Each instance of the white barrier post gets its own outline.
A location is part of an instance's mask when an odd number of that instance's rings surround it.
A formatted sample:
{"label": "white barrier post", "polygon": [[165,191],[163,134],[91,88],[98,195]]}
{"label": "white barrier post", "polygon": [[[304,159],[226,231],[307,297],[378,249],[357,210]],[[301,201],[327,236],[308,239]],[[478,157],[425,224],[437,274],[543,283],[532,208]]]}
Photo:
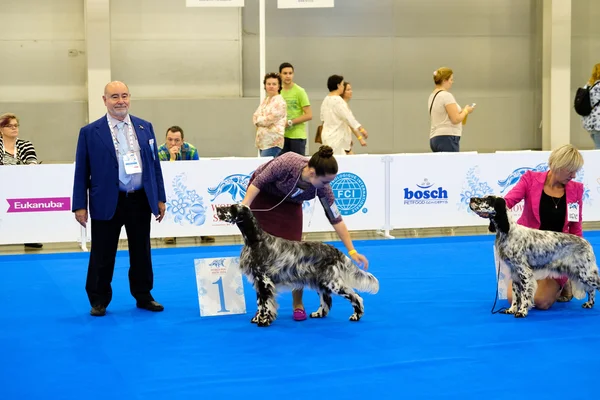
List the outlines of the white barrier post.
{"label": "white barrier post", "polygon": [[[263,102],[266,96],[265,90],[263,86],[263,79],[266,73],[266,35],[265,31],[266,27],[266,9],[265,0],[259,0],[259,106]],[[257,156],[260,157],[260,149],[257,149]]]}
{"label": "white barrier post", "polygon": [[390,163],[393,162],[393,158],[389,156],[384,156],[381,160],[384,164],[384,178],[385,186],[384,184],[385,214],[385,218],[383,230],[378,230],[377,234],[381,235],[389,239],[394,239],[394,236],[390,235],[391,225],[391,200],[390,187],[391,183],[390,170]]}
{"label": "white barrier post", "polygon": [[85,227],[81,226],[80,246],[82,250],[86,252],[88,251],[87,244],[87,230]]}

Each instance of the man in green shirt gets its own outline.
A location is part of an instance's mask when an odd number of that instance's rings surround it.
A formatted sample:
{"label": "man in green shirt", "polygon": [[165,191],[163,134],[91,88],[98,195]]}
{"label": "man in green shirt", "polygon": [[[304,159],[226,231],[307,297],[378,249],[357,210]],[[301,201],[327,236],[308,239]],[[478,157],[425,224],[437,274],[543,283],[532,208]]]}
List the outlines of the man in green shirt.
{"label": "man in green shirt", "polygon": [[280,65],[279,70],[283,85],[282,89],[280,93],[286,102],[287,106],[287,121],[284,136],[284,146],[280,154],[290,151],[306,156],[306,148],[307,136],[305,122],[312,120],[312,112],[307,93],[303,88],[293,82],[294,74],[294,67],[289,63],[285,62]]}

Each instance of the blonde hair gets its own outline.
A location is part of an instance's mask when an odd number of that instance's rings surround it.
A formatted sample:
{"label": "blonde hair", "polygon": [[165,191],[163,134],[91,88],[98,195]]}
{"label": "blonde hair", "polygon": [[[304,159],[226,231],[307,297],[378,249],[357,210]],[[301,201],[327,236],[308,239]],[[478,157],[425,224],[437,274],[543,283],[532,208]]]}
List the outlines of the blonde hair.
{"label": "blonde hair", "polygon": [[9,124],[12,119],[15,119],[19,124],[19,120],[18,118],[15,114],[11,113],[7,113],[0,115],[0,127],[4,127]]}
{"label": "blonde hair", "polygon": [[450,79],[450,78],[453,74],[453,73],[452,69],[446,67],[442,67],[433,72],[433,77],[434,83],[437,85],[441,84],[444,81]]}
{"label": "blonde hair", "polygon": [[582,168],[584,161],[583,157],[579,151],[575,147],[570,144],[566,144],[555,149],[551,154],[548,161],[548,164],[551,170],[560,170],[572,172],[575,172]]}
{"label": "blonde hair", "polygon": [[590,86],[594,84],[596,81],[600,80],[600,64],[597,64],[593,67],[591,76],[588,82],[588,83]]}

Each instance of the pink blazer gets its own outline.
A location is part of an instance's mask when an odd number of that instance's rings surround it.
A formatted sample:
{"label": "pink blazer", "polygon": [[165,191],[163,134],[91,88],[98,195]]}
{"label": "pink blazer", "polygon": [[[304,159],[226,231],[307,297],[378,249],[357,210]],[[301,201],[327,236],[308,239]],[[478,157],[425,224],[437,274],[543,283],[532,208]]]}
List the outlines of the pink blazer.
{"label": "pink blazer", "polygon": [[[524,226],[537,229],[541,226],[539,211],[541,197],[548,172],[539,172],[527,171],[520,179],[513,189],[509,191],[504,198],[508,209],[510,209],[524,199],[524,205],[523,212],[517,223]],[[582,183],[571,181],[565,186],[565,190],[567,205],[575,202],[579,204],[579,222],[569,222],[566,214],[565,217],[565,223],[563,229],[563,233],[570,233],[579,236],[583,236],[582,225],[582,217],[583,197],[584,187]]]}

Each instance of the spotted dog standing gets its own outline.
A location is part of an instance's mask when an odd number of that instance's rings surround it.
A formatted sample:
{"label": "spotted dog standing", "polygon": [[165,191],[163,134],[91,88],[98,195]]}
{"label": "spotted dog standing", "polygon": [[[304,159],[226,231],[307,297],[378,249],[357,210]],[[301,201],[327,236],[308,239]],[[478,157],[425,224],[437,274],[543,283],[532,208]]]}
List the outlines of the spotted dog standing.
{"label": "spotted dog standing", "polygon": [[317,291],[320,297],[320,306],[317,311],[310,314],[311,318],[323,318],[330,312],[332,304],[332,293],[342,296],[351,302],[354,312],[350,317],[350,321],[358,321],[364,314],[363,300],[354,290],[376,294],[379,289],[379,282],[373,275],[358,268],[350,259],[333,246],[319,242],[306,242],[292,241],[276,237],[267,233],[261,229],[250,208],[241,204],[228,206],[216,206],[217,217],[223,221],[236,224],[242,233],[245,244],[241,251],[240,262],[241,270],[253,284],[257,293],[258,312],[251,321],[261,327],[270,325],[277,318],[276,289],[282,287],[294,289],[309,287]]}
{"label": "spotted dog standing", "polygon": [[534,306],[534,297],[537,287],[536,279],[567,275],[577,290],[584,290],[587,294],[587,301],[583,304],[583,308],[593,308],[595,300],[595,290],[600,290],[600,279],[593,249],[588,241],[576,235],[558,232],[537,230],[514,223],[507,212],[506,203],[502,197],[489,196],[482,198],[470,198],[470,209],[481,217],[490,219],[489,231],[496,232],[495,245],[499,256],[511,270],[513,297],[511,306],[503,312],[519,317],[526,317],[529,310]]}

